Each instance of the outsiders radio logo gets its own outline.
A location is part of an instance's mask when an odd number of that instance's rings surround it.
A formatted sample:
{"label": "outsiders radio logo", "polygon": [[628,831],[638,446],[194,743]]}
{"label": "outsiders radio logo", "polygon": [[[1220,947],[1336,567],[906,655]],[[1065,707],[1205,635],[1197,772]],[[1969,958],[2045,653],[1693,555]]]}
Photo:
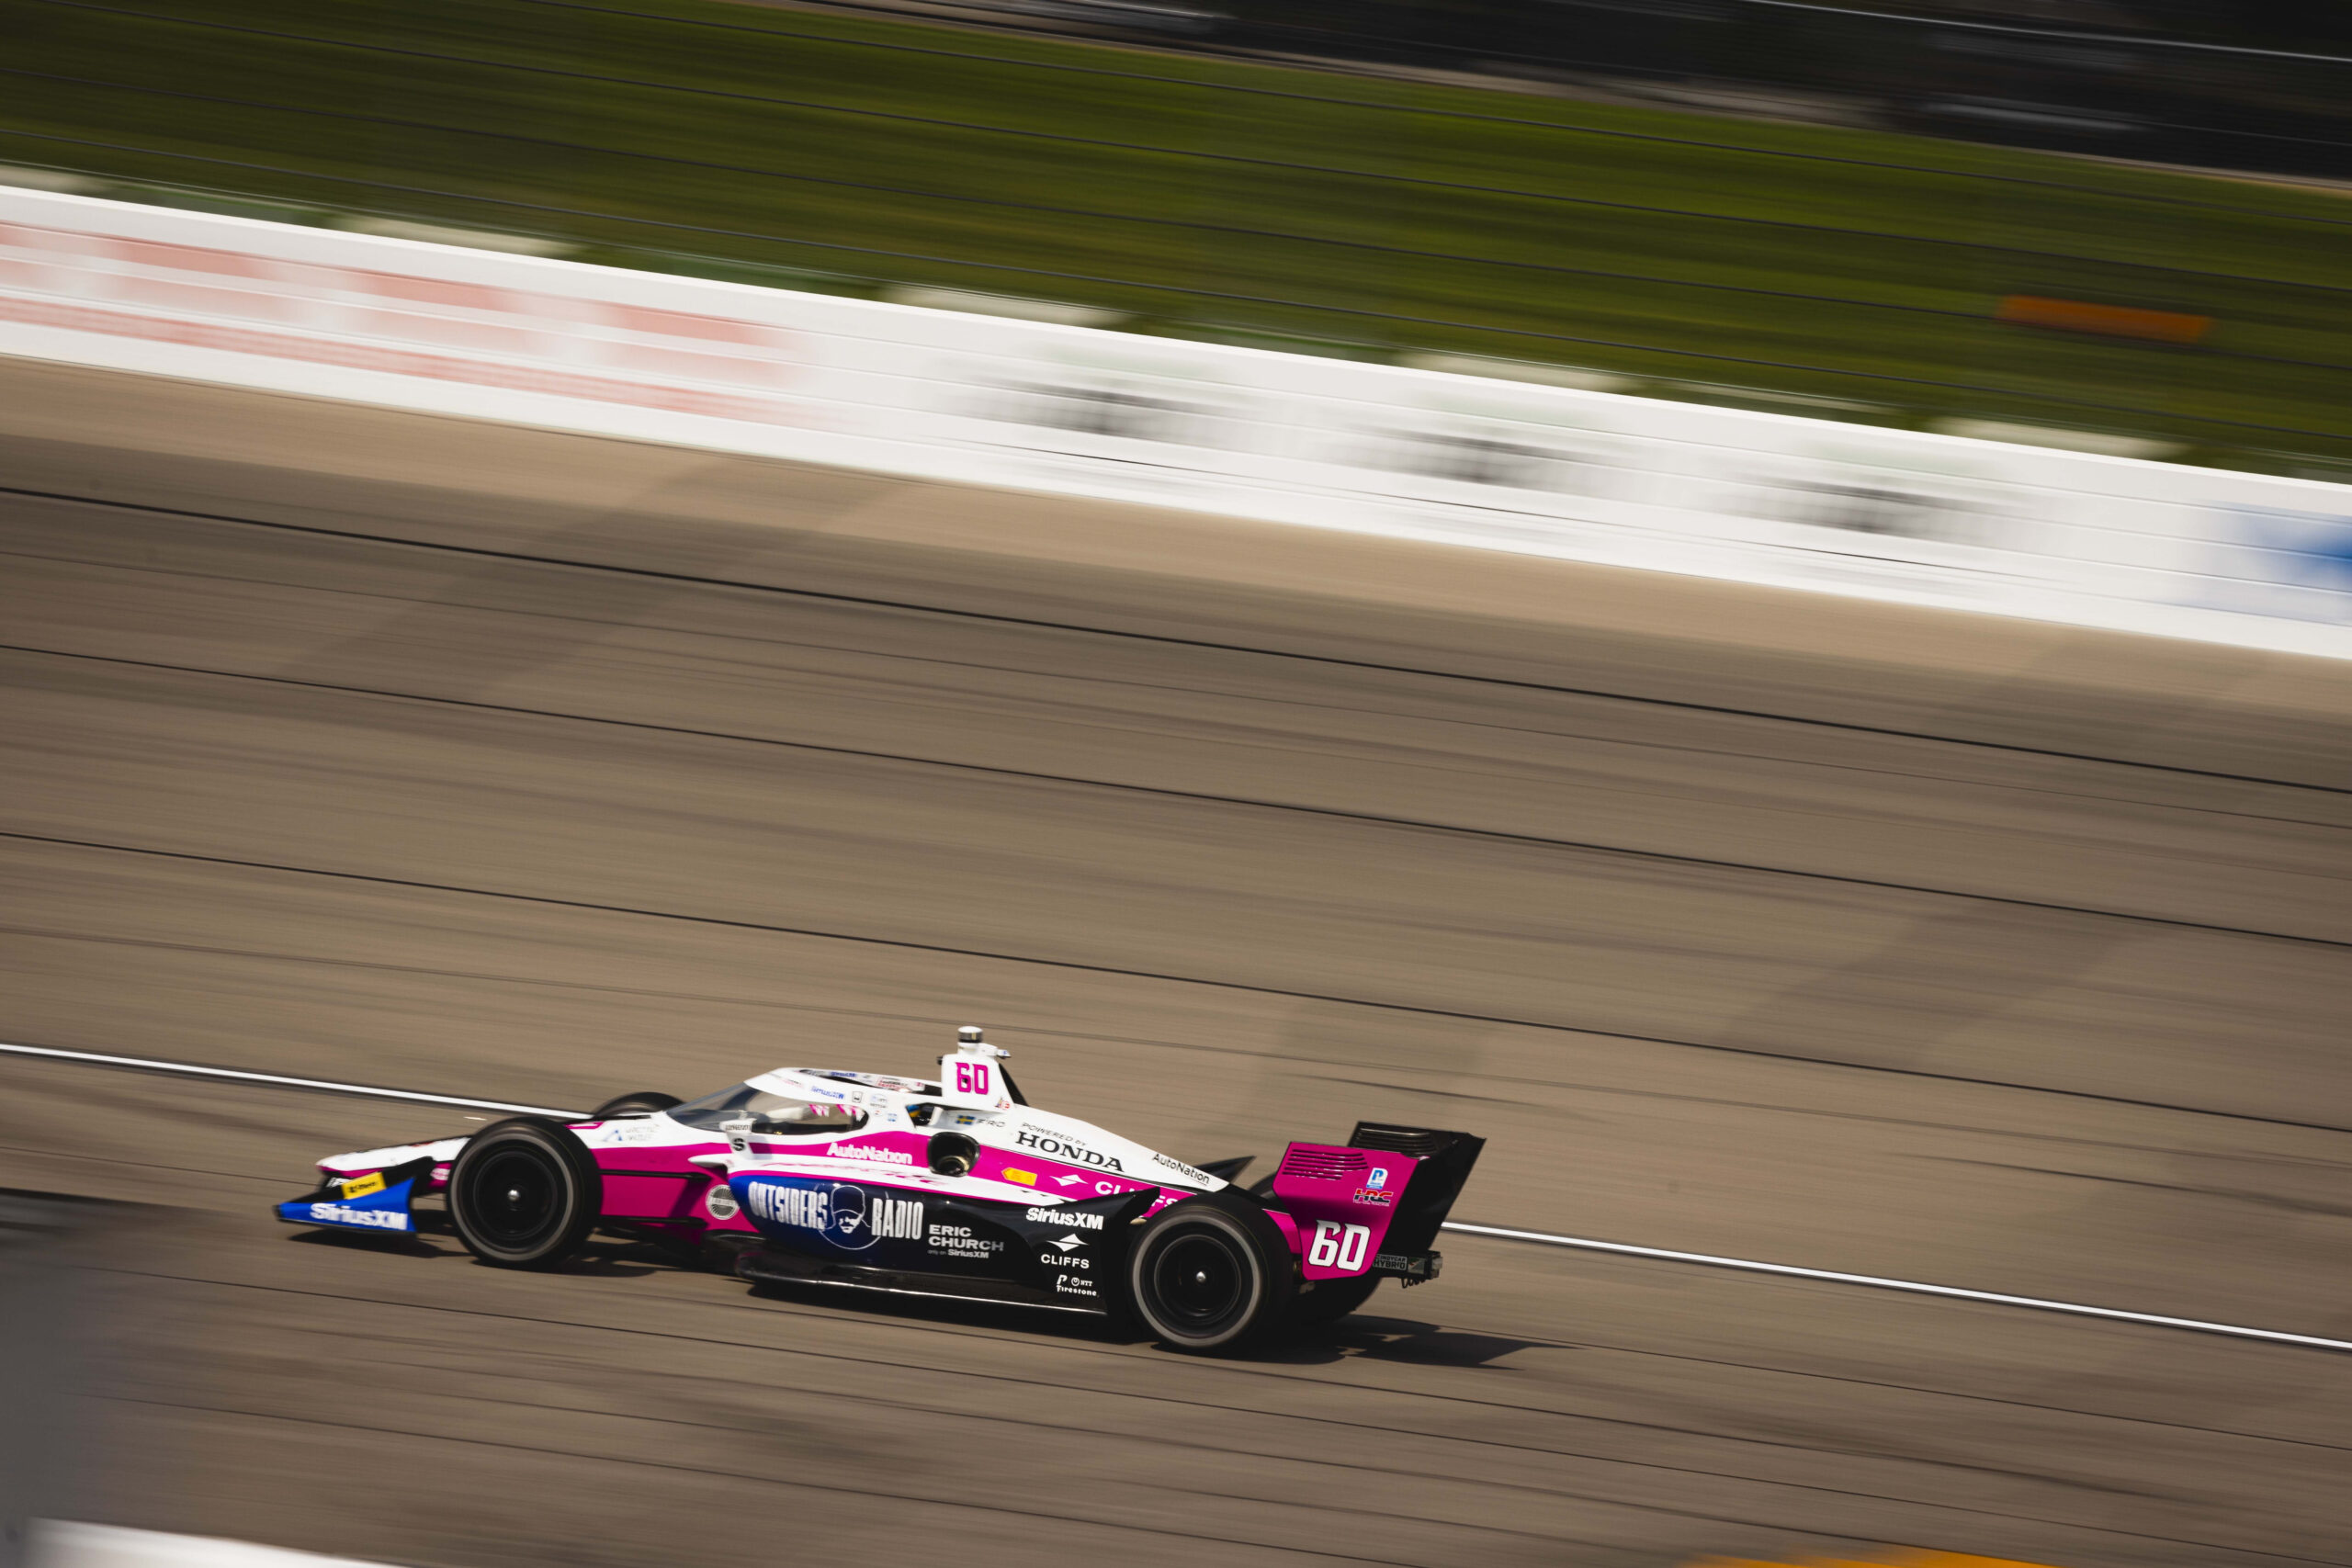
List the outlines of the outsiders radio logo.
{"label": "outsiders radio logo", "polygon": [[921,1201],[872,1193],[861,1187],[847,1184],[816,1187],[774,1181],[752,1183],[747,1196],[753,1219],[771,1224],[811,1232],[844,1250],[862,1251],[885,1239],[922,1239],[924,1234],[924,1206]]}

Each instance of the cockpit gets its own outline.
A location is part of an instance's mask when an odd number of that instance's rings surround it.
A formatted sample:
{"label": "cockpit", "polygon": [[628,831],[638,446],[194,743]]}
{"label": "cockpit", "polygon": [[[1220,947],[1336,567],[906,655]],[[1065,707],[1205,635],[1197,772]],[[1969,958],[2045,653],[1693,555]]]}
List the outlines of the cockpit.
{"label": "cockpit", "polygon": [[741,1083],[670,1109],[665,1115],[684,1124],[724,1135],[726,1124],[750,1118],[750,1132],[768,1136],[842,1137],[864,1127],[868,1118],[864,1109],[837,1101],[778,1092]]}

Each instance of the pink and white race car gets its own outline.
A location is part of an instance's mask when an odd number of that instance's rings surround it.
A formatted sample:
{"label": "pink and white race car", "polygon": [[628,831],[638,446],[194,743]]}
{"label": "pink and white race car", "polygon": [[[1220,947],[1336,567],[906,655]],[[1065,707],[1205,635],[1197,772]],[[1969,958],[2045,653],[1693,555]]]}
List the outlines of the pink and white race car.
{"label": "pink and white race car", "polygon": [[1430,1248],[1484,1145],[1467,1134],[1359,1122],[1347,1145],[1291,1143],[1272,1178],[1247,1190],[1233,1184],[1247,1158],[1195,1168],[1080,1121],[1031,1108],[979,1029],[964,1028],[934,1082],[848,1071],[779,1068],[688,1102],[653,1092],[622,1096],[579,1122],[516,1116],[465,1136],[322,1159],[318,1189],[276,1208],[286,1223],[411,1235],[419,1197],[441,1194],[457,1236],[482,1262],[514,1268],[555,1268],[601,1229],[697,1248],[730,1248],[740,1276],[1133,1317],[1167,1346],[1191,1351],[1231,1350],[1288,1325],[1328,1321],[1358,1309],[1384,1277],[1413,1285],[1438,1276],[1441,1257]]}

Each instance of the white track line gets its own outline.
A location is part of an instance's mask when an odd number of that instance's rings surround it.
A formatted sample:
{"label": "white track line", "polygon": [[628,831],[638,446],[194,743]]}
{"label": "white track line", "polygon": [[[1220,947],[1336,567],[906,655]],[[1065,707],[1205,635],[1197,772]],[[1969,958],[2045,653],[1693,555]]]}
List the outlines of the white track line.
{"label": "white track line", "polygon": [[[2352,1341],[1872,1276],[1450,1221],[1442,1227],[1451,1232],[1657,1260],[1973,1302],[2342,1352],[2352,1352]],[[457,1107],[580,1119],[586,1113],[573,1111],[103,1054],[0,1043],[0,1053],[174,1074]]]}
{"label": "white track line", "polygon": [[585,1113],[566,1110],[209,1066],[61,1049],[0,1043],[0,1053],[282,1087],[289,1087],[384,1099],[530,1114],[543,1114],[577,1121]]}
{"label": "white track line", "polygon": [[1878,1277],[1454,1222],[1445,1222],[1443,1230],[1673,1262],[1962,1300],[2352,1353],[2350,1341],[2088,1305]]}

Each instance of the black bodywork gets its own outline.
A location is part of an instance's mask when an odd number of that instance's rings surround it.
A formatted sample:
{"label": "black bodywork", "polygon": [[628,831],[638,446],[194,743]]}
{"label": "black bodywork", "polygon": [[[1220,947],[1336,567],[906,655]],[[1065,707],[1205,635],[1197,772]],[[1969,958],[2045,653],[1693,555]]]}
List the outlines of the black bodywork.
{"label": "black bodywork", "polygon": [[[887,1184],[750,1172],[738,1179],[737,1193],[763,1230],[777,1231],[737,1254],[736,1272],[758,1283],[809,1282],[894,1292],[993,1301],[1092,1314],[1114,1313],[1134,1224],[1148,1214],[1158,1195],[1147,1190],[1053,1206],[971,1198]],[[1416,1284],[1436,1276],[1440,1260],[1432,1247],[1441,1226],[1484,1146],[1484,1139],[1461,1133],[1360,1122],[1350,1140],[1351,1145],[1416,1156],[1415,1171],[1368,1273]],[[1247,1192],[1236,1186],[1197,1201],[1283,1208],[1268,1179]],[[1203,1168],[1238,1176],[1247,1160],[1226,1160]]]}

